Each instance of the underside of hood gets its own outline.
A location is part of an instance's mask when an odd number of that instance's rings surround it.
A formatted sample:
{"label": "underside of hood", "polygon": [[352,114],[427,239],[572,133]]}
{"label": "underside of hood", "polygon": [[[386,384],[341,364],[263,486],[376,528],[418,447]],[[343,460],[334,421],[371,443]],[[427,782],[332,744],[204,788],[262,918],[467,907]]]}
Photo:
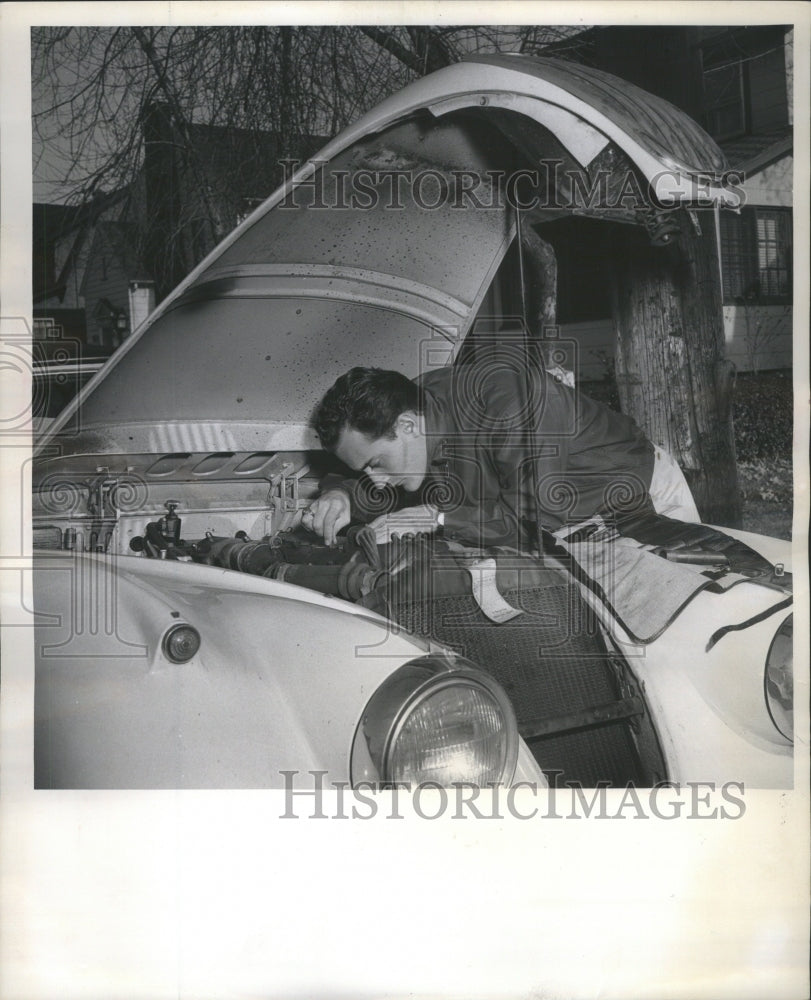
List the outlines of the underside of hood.
{"label": "underside of hood", "polygon": [[411,376],[444,363],[472,325],[515,234],[518,211],[528,224],[573,213],[644,225],[674,205],[733,204],[735,193],[724,184],[725,160],[713,141],[683,112],[615,77],[561,60],[489,55],[457,64],[415,82],[376,107],[335,139],[220,244],[143,323],[54,425],[63,454],[312,448],[318,443],[307,425],[317,400],[338,375],[356,363],[398,369]]}

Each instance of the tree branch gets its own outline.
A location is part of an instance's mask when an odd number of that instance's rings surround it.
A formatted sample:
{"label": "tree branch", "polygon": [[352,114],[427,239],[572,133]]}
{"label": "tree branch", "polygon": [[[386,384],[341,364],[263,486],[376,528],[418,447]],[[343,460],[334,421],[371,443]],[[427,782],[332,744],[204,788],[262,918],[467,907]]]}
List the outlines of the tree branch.
{"label": "tree branch", "polygon": [[361,31],[369,38],[411,70],[419,75],[423,75],[424,71],[422,61],[418,55],[401,44],[392,33],[373,26],[361,26]]}
{"label": "tree branch", "polygon": [[133,26],[131,30],[137,39],[155,73],[161,90],[166,98],[172,115],[184,141],[187,158],[199,187],[199,194],[216,240],[221,239],[224,234],[219,223],[219,216],[214,210],[209,197],[207,181],[201,169],[196,155],[188,126],[178,100],[152,43],[142,28]]}

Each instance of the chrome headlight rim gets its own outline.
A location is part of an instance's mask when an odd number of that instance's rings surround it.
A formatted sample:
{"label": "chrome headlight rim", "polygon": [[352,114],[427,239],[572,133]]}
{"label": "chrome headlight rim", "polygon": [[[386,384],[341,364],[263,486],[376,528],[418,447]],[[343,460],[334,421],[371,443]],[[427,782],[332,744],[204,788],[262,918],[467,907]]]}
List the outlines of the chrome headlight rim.
{"label": "chrome headlight rim", "polygon": [[[764,664],[763,683],[764,700],[771,721],[778,733],[793,746],[794,740],[793,713],[793,613],[790,613],[781,623],[773,635]],[[791,679],[791,704],[788,710],[785,705],[780,705],[770,689],[770,681],[774,684],[774,672],[786,671]],[[788,652],[787,663],[785,657],[785,650],[780,650],[788,643]],[[780,658],[784,663],[777,663]]]}
{"label": "chrome headlight rim", "polygon": [[[353,740],[350,765],[350,774],[353,787],[360,781],[368,782],[380,788],[393,787],[397,780],[392,773],[392,757],[403,730],[415,713],[430,699],[448,689],[468,688],[490,699],[502,719],[504,748],[498,780],[486,784],[510,784],[517,766],[520,739],[514,710],[508,695],[493,677],[465,658],[448,653],[432,652],[408,661],[383,680],[366,703]],[[375,773],[361,775],[357,761],[360,747],[364,757],[368,755]],[[461,777],[458,783],[467,783]]]}

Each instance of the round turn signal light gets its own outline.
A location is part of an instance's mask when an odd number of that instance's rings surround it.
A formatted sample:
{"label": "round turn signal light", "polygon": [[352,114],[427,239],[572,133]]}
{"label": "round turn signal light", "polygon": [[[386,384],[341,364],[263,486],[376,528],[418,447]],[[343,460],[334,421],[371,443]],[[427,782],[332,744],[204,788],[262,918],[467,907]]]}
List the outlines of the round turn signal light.
{"label": "round turn signal light", "polygon": [[183,623],[178,623],[170,628],[164,636],[162,646],[165,656],[173,663],[186,663],[195,656],[201,646],[201,637],[197,629],[190,625]]}

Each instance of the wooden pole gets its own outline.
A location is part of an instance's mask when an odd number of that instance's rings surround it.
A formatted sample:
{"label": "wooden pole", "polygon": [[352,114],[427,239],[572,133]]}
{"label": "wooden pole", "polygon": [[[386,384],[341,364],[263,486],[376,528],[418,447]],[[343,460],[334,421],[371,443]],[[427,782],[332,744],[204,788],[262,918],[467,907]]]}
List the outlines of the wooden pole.
{"label": "wooden pole", "polygon": [[699,237],[688,213],[678,210],[679,234],[669,247],[654,247],[641,227],[617,227],[618,236],[612,260],[612,298],[617,340],[616,370],[621,409],[635,419],[652,441],[671,453],[683,469],[704,522],[736,527],[741,524],[741,505],[738,487],[731,409],[731,393],[734,368],[725,358],[722,305],[712,220],[704,212],[704,233]]}

